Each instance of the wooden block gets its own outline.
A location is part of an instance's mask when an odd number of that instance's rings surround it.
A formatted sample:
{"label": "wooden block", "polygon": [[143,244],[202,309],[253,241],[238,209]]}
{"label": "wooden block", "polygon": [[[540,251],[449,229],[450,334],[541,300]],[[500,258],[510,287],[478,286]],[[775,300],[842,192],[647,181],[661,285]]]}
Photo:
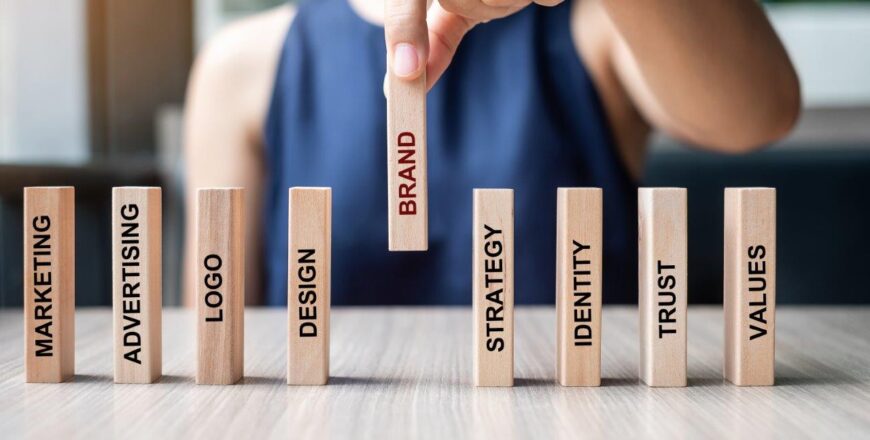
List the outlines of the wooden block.
{"label": "wooden block", "polygon": [[638,193],[639,271],[640,353],[640,378],[651,387],[686,387],[687,317],[687,192],[685,188],[640,188]]}
{"label": "wooden block", "polygon": [[198,189],[197,212],[197,262],[198,268],[197,299],[198,319],[197,323],[198,357],[196,384],[234,384],[243,377],[244,331],[244,190],[240,188]]}
{"label": "wooden block", "polygon": [[513,189],[475,189],[473,195],[474,202],[473,223],[473,303],[474,325],[474,385],[479,386],[513,386],[514,370],[514,217]]}
{"label": "wooden block", "polygon": [[289,193],[288,276],[288,350],[287,383],[291,385],[325,385],[329,376],[329,335],[331,266],[331,188],[290,188]]}
{"label": "wooden block", "polygon": [[59,383],[74,377],[75,358],[75,195],[73,187],[26,187],[24,191],[23,223],[24,273],[25,377],[26,382]]}
{"label": "wooden block", "polygon": [[423,251],[428,249],[428,193],[426,141],[426,83],[425,74],[413,81],[405,81],[394,77],[388,66],[387,90],[388,176],[388,197],[389,251]]}
{"label": "wooden block", "polygon": [[724,301],[725,327],[725,358],[724,375],[727,380],[739,386],[769,386],[774,384],[775,354],[776,245],[776,190],[772,188],[726,188],[725,193],[724,232]]}
{"label": "wooden block", "polygon": [[114,383],[153,383],[161,377],[162,363],[162,211],[161,189],[157,187],[115,187],[112,192],[112,249],[114,352]]}
{"label": "wooden block", "polygon": [[559,188],[557,192],[556,284],[557,334],[557,378],[562,386],[600,386],[602,271],[602,190],[598,188]]}

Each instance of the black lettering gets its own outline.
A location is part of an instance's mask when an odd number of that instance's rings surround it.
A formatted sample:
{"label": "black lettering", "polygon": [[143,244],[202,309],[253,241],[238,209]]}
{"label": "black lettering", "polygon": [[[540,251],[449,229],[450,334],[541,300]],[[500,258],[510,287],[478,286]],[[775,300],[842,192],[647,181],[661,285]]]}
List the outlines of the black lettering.
{"label": "black lettering", "polygon": [[486,344],[487,351],[493,352],[495,351],[500,352],[505,349],[505,341],[500,337],[496,337],[498,338],[493,338],[487,339]]}
{"label": "black lettering", "polygon": [[40,357],[53,357],[53,344],[51,339],[36,339],[34,341],[36,348],[35,356]]}
{"label": "black lettering", "polygon": [[658,319],[658,338],[662,339],[665,335],[677,333],[677,321],[675,316],[677,311],[676,305],[677,301],[677,296],[674,290],[677,286],[677,280],[676,275],[670,274],[665,274],[665,271],[672,271],[676,269],[676,266],[672,264],[664,264],[661,260],[657,260],[657,272],[658,276],[656,284],[659,290],[657,293]]}
{"label": "black lettering", "polygon": [[747,261],[747,298],[749,309],[748,323],[750,332],[750,341],[767,335],[767,326],[768,322],[766,318],[767,306],[767,283],[766,248],[762,245],[756,245],[747,247],[747,255],[751,261]]}
{"label": "black lettering", "polygon": [[317,328],[314,322],[304,322],[299,327],[299,337],[317,337]]}

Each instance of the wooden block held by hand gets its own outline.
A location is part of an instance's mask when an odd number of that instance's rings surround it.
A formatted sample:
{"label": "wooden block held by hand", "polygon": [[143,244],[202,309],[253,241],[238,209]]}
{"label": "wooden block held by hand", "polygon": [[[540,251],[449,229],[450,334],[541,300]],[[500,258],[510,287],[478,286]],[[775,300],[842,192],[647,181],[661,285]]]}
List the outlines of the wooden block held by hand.
{"label": "wooden block held by hand", "polygon": [[558,188],[557,193],[556,283],[557,333],[557,379],[562,386],[600,386],[602,274],[602,190],[598,188]]}
{"label": "wooden block held by hand", "polygon": [[428,249],[428,191],[426,141],[426,84],[425,73],[413,81],[406,81],[395,77],[388,65],[387,89],[388,181],[388,207],[389,251],[424,251]]}
{"label": "wooden block held by hand", "polygon": [[724,258],[725,378],[736,385],[745,386],[769,386],[774,384],[775,354],[776,247],[776,190],[772,188],[726,188],[725,193],[724,234]]}
{"label": "wooden block held by hand", "polygon": [[26,187],[24,191],[23,225],[24,271],[25,381],[29,382],[58,383],[74,377],[75,319],[75,199],[73,187]]}
{"label": "wooden block held by hand", "polygon": [[244,190],[240,188],[198,189],[197,212],[197,263],[198,268],[197,287],[197,384],[234,384],[243,377],[244,333],[244,237],[245,231]]}
{"label": "wooden block held by hand", "polygon": [[288,280],[288,351],[287,384],[292,385],[325,385],[329,376],[329,337],[331,262],[331,188],[305,188],[297,187],[289,189]]}
{"label": "wooden block held by hand", "polygon": [[475,189],[473,195],[473,281],[474,347],[473,365],[474,385],[479,386],[513,386],[514,374],[514,207],[513,189]]}
{"label": "wooden block held by hand", "polygon": [[638,195],[640,349],[640,377],[648,386],[661,387],[686,387],[687,339],[687,192],[685,188],[639,188]]}
{"label": "wooden block held by hand", "polygon": [[160,379],[162,367],[162,319],[162,212],[161,189],[157,187],[115,187],[112,192],[112,247],[114,354],[114,383],[152,383]]}

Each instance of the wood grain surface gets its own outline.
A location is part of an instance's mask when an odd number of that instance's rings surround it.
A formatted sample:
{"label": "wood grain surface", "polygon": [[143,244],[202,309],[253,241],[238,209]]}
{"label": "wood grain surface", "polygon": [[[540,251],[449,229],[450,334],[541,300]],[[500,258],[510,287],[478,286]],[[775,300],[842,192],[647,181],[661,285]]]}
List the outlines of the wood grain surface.
{"label": "wood grain surface", "polygon": [[776,190],[772,188],[727,188],[725,192],[724,225],[724,263],[723,274],[725,326],[725,360],[724,376],[736,385],[752,386],[774,385],[775,357],[776,250]]}
{"label": "wood grain surface", "polygon": [[681,387],[687,384],[687,344],[686,340],[687,296],[687,190],[683,188],[639,188],[638,193],[638,240],[639,256],[638,261],[640,341],[640,364],[639,375],[644,382],[653,387]]}
{"label": "wood grain surface", "polygon": [[75,191],[73,187],[25,187],[24,191],[23,222],[23,251],[24,269],[23,274],[25,326],[27,330],[25,339],[27,382],[63,382],[74,375],[75,355],[74,349],[75,323]]}
{"label": "wood grain surface", "polygon": [[288,335],[287,384],[292,385],[322,385],[327,383],[329,375],[329,326],[331,271],[331,218],[332,194],[330,188],[295,187],[289,189],[288,238]]}
{"label": "wood grain surface", "polygon": [[236,386],[196,386],[195,311],[171,309],[164,310],[164,377],[156,384],[112,384],[112,320],[109,308],[77,310],[77,374],[73,381],[60,384],[28,384],[24,382],[21,309],[0,311],[0,430],[5,438],[259,438],[265,436],[284,438],[544,438],[573,439],[581,437],[646,438],[866,438],[870,426],[870,308],[852,306],[839,308],[779,307],[777,321],[777,385],[770,387],[737,387],[722,380],[723,314],[721,307],[691,307],[688,340],[688,388],[648,388],[637,380],[638,350],[636,307],[603,307],[602,386],[593,388],[560,387],[555,379],[555,312],[552,307],[516,308],[516,386],[512,388],[474,388],[471,371],[471,308],[332,308],[332,377],[328,386],[294,387],[286,386],[286,309],[247,309],[246,377]]}
{"label": "wood grain surface", "polygon": [[603,191],[599,188],[558,188],[557,193],[556,282],[557,344],[557,376],[562,386],[600,386],[600,372],[602,279]]}
{"label": "wood grain surface", "polygon": [[245,231],[244,188],[216,188],[212,189],[198,189],[196,246],[198,275],[196,288],[197,296],[198,324],[197,332],[198,344],[197,352],[198,366],[196,380],[198,384],[214,384],[223,385],[236,383],[244,375],[244,298],[245,252],[244,237]]}
{"label": "wood grain surface", "polygon": [[114,363],[115,383],[151,383],[160,378],[162,363],[162,326],[161,321],[162,303],[162,192],[160,187],[114,187],[112,193],[112,274],[114,342]]}
{"label": "wood grain surface", "polygon": [[473,189],[472,304],[474,316],[473,368],[476,386],[514,386],[514,281],[515,277],[514,256],[514,191],[510,189]]}
{"label": "wood grain surface", "polygon": [[426,110],[426,77],[425,73],[415,80],[407,81],[396,79],[388,65],[386,86],[387,106],[387,138],[388,207],[389,251],[424,251],[428,249],[428,200]]}

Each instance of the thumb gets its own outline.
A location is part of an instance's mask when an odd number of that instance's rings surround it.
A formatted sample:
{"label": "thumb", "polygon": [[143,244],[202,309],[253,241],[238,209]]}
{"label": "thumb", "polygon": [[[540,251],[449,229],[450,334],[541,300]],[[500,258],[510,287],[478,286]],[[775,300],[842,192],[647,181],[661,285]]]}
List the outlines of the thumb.
{"label": "thumb", "polygon": [[435,2],[429,11],[428,26],[429,55],[426,75],[428,91],[445,71],[451,62],[460,42],[467,32],[479,22],[476,20],[461,16],[443,9],[439,3]]}
{"label": "thumb", "polygon": [[386,0],[384,18],[385,38],[387,49],[387,67],[396,77],[406,80],[412,80],[418,78],[424,71],[428,57],[429,47],[426,18],[427,0]]}

